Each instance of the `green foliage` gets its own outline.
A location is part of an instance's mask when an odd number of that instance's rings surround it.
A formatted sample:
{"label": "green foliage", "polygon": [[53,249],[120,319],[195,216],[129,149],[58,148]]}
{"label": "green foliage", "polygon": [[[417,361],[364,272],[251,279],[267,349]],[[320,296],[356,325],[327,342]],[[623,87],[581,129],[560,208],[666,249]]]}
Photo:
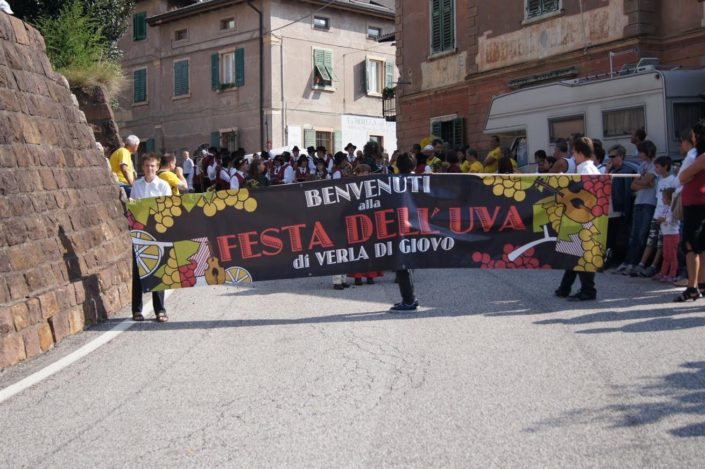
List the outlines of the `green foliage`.
{"label": "green foliage", "polygon": [[72,87],[87,88],[102,84],[110,95],[118,90],[123,78],[118,61],[110,57],[110,44],[104,35],[101,23],[96,20],[94,16],[87,14],[84,8],[84,0],[69,0],[54,17],[44,16],[37,19],[37,25],[44,37],[48,55],[55,69],[65,75]]}

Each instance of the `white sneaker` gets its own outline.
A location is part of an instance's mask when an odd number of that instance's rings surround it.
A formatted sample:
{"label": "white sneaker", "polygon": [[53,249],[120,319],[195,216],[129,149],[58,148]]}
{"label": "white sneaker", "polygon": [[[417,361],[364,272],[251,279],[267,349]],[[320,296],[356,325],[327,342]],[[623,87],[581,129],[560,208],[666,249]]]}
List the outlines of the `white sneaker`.
{"label": "white sneaker", "polygon": [[632,265],[627,265],[625,269],[621,272],[622,275],[629,276],[635,271],[636,267]]}
{"label": "white sneaker", "polygon": [[620,274],[626,270],[628,266],[627,264],[623,263],[613,270],[612,271],[613,274]]}

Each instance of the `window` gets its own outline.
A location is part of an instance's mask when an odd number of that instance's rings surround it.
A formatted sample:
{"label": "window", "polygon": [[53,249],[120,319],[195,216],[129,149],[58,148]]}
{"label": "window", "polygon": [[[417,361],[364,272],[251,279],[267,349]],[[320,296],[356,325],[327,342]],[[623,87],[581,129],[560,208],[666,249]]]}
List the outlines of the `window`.
{"label": "window", "polygon": [[577,116],[571,116],[549,119],[549,135],[550,143],[554,143],[558,138],[569,139],[572,134],[577,133],[585,134],[584,117],[582,114]]}
{"label": "window", "polygon": [[334,143],[333,139],[334,133],[329,131],[316,131],[315,134],[316,143],[316,147],[320,146],[324,146],[329,152],[333,152],[334,147]]}
{"label": "window", "polygon": [[673,103],[673,117],[675,136],[676,139],[680,138],[680,131],[686,128],[692,127],[696,123],[705,115],[705,102],[693,102],[689,103]]}
{"label": "window", "polygon": [[370,39],[377,40],[381,36],[382,30],[380,27],[370,26],[368,26],[367,31],[367,38]]}
{"label": "window", "polygon": [[188,39],[188,30],[186,29],[179,29],[181,30],[176,30],[174,34],[174,40],[177,41],[182,41]]}
{"label": "window", "polygon": [[220,30],[232,30],[236,29],[236,24],[235,19],[231,17],[231,18],[220,19]]}
{"label": "window", "polygon": [[174,96],[176,97],[189,95],[189,63],[188,58],[184,60],[179,60],[174,62]]}
{"label": "window", "polygon": [[147,69],[145,68],[134,70],[133,75],[133,103],[143,103],[147,102]]}
{"label": "window", "polygon": [[632,108],[607,111],[602,112],[603,124],[603,138],[613,137],[628,136],[632,134],[635,129],[645,127],[644,107],[636,107]]}
{"label": "window", "polygon": [[332,51],[321,49],[313,49],[314,79],[314,87],[328,88],[333,86],[333,80],[337,79],[333,69],[333,56]]}
{"label": "window", "polygon": [[326,30],[326,31],[330,29],[330,19],[325,17],[318,16],[314,16],[313,19],[313,28],[319,30]]}
{"label": "window", "polygon": [[238,134],[236,130],[232,129],[228,129],[227,131],[221,131],[220,139],[222,144],[218,145],[226,148],[230,152],[236,151],[238,148]]}
{"label": "window", "polygon": [[365,64],[365,72],[364,91],[368,94],[381,96],[384,88],[392,88],[394,85],[394,63],[377,58],[366,57]]}
{"label": "window", "polygon": [[463,146],[465,143],[465,118],[439,118],[432,122],[431,131],[432,135],[440,137],[447,144],[449,148],[455,148]]}
{"label": "window", "polygon": [[133,15],[133,40],[137,41],[146,39],[147,33],[146,12],[141,12]]}
{"label": "window", "polygon": [[245,82],[244,48],[239,48],[233,51],[222,53],[214,53],[211,57],[211,67],[212,89],[216,91],[229,88],[244,86]]}
{"label": "window", "polygon": [[380,149],[384,150],[384,139],[383,135],[370,135],[368,141],[374,142],[378,144]]}
{"label": "window", "polygon": [[525,0],[526,10],[526,19],[537,17],[549,13],[560,10],[560,0]]}
{"label": "window", "polygon": [[439,53],[453,50],[455,47],[454,39],[455,17],[455,0],[431,0],[431,53]]}

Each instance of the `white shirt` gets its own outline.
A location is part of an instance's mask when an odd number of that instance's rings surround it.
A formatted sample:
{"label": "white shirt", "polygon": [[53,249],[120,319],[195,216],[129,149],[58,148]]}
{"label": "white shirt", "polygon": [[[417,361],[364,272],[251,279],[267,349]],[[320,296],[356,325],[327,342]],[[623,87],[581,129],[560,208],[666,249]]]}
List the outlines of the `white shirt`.
{"label": "white shirt", "polygon": [[688,152],[686,156],[682,162],[680,170],[686,169],[689,166],[694,162],[698,155],[697,153],[697,149],[693,146]]}
{"label": "white shirt", "polygon": [[295,172],[291,165],[286,165],[286,167],[284,170],[284,174],[282,179],[284,184],[290,184],[294,182],[295,178]]}
{"label": "white shirt", "polygon": [[577,174],[596,175],[600,174],[599,170],[596,168],[592,160],[586,160],[578,165],[577,166]]}
{"label": "white shirt", "polygon": [[670,206],[664,204],[660,209],[657,209],[657,215],[659,215],[654,218],[663,218],[664,222],[660,225],[661,233],[664,235],[677,235],[680,233],[680,229],[679,222],[673,220],[672,213]]}
{"label": "white shirt", "polygon": [[194,165],[193,160],[189,158],[185,158],[182,164],[183,171],[189,188],[193,187]]}
{"label": "white shirt", "polygon": [[576,162],[573,156],[570,157],[565,159],[568,165],[568,168],[566,172],[566,173],[570,173],[572,174],[577,172],[576,167]]}
{"label": "white shirt", "polygon": [[216,178],[216,166],[217,164],[215,159],[211,165],[207,167],[207,175],[209,180],[214,181]]}
{"label": "white shirt", "polygon": [[661,218],[659,214],[664,206],[662,193],[665,189],[670,188],[677,189],[679,185],[677,177],[673,175],[671,175],[664,177],[659,177],[657,182],[656,203],[656,207],[654,213],[653,219]]}
{"label": "white shirt", "polygon": [[144,177],[140,178],[134,182],[131,191],[130,198],[136,200],[146,198],[164,196],[171,196],[172,192],[168,183],[156,175],[151,182],[147,182]]}
{"label": "white shirt", "polygon": [[244,172],[235,170],[237,171],[234,171],[230,179],[230,189],[239,189],[240,187],[240,183],[238,177],[235,175],[239,174],[243,179],[243,181],[246,177],[246,175]]}

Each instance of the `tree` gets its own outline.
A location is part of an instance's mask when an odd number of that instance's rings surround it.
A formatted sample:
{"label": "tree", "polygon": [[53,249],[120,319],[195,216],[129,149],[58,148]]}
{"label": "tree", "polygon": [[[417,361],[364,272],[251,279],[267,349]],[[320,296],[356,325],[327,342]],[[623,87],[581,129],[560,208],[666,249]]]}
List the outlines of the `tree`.
{"label": "tree", "polygon": [[117,58],[111,56],[111,44],[104,34],[102,23],[85,11],[84,0],[68,0],[55,16],[42,16],[36,19],[37,27],[44,36],[48,57],[57,71],[65,75],[72,87],[87,88],[102,84],[110,95],[116,92],[124,79]]}
{"label": "tree", "polygon": [[[134,7],[134,0],[81,0],[81,4],[90,17],[97,21],[101,28],[101,34],[109,44],[109,56],[113,58],[120,58],[120,52],[117,46],[117,42],[127,29],[129,19]],[[56,18],[67,4],[67,0],[23,0],[12,6],[15,16],[36,25],[39,18]]]}

